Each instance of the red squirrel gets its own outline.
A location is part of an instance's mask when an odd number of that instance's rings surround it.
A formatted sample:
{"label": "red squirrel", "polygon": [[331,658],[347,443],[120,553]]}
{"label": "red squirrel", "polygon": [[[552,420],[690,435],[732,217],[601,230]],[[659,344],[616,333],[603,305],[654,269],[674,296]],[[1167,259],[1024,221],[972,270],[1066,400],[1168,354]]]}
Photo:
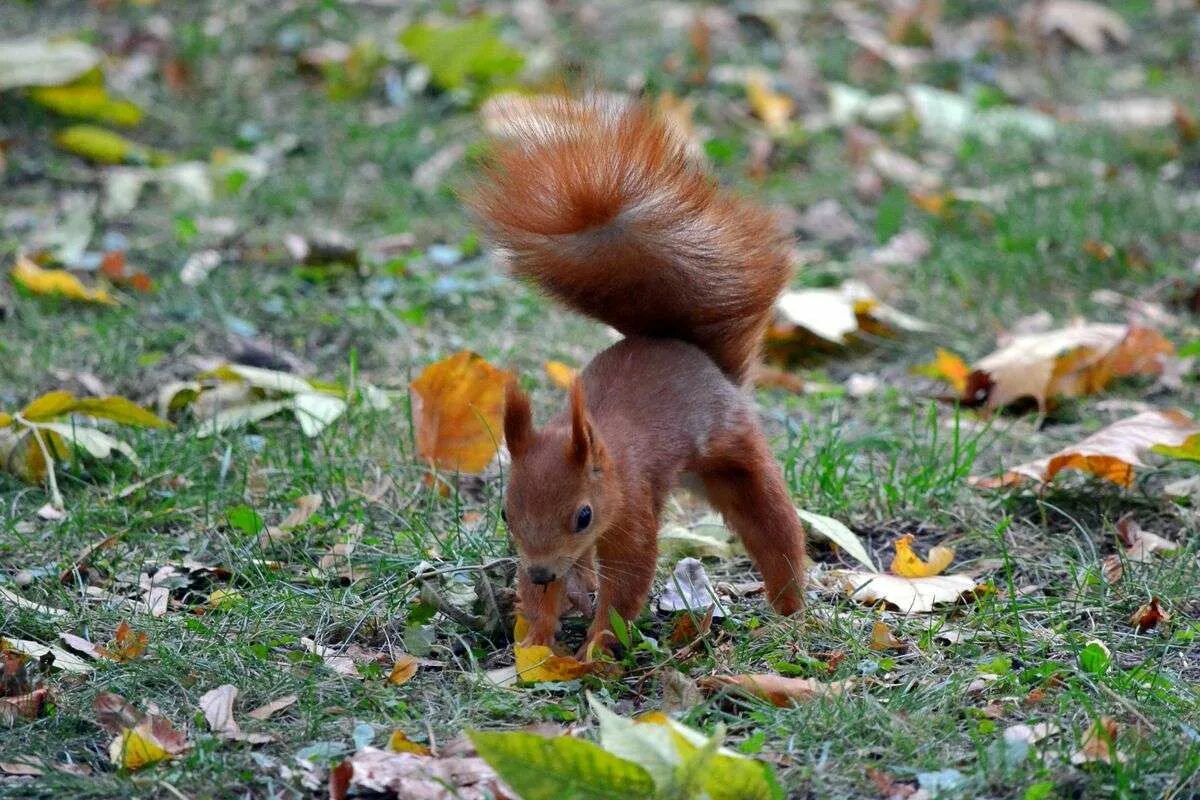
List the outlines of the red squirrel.
{"label": "red squirrel", "polygon": [[534,427],[529,399],[512,381],[506,392],[504,435],[512,460],[503,510],[520,556],[517,600],[530,625],[524,644],[552,644],[560,616],[583,586],[599,584],[594,619],[581,654],[611,645],[610,610],[630,621],[640,613],[653,583],[661,512],[669,492],[689,473],[742,541],[763,576],[768,599],[776,611],[789,616],[803,609],[805,534],[746,389],[776,300],[791,276],[787,240],[775,219],[757,206],[720,190],[688,154],[683,136],[644,105],[602,94],[579,97],[498,98],[484,111],[493,135],[479,181],[467,199],[491,244],[513,272],[573,310],[612,326],[626,338],[596,356],[573,383],[568,407],[539,430]]}

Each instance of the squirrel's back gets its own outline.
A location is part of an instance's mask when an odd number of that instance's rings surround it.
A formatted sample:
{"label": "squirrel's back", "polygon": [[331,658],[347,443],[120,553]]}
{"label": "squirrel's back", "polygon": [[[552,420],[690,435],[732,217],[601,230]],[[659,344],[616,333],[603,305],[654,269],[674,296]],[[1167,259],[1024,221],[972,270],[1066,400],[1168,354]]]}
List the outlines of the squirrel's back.
{"label": "squirrel's back", "polygon": [[681,339],[701,347],[734,382],[744,382],[755,363],[774,302],[790,276],[787,241],[775,219],[761,208],[720,190],[687,153],[683,137],[644,106],[614,96],[588,95],[581,99],[500,97],[485,110],[494,136],[485,175],[469,199],[491,239],[517,275],[528,278],[561,302],[626,334]]}

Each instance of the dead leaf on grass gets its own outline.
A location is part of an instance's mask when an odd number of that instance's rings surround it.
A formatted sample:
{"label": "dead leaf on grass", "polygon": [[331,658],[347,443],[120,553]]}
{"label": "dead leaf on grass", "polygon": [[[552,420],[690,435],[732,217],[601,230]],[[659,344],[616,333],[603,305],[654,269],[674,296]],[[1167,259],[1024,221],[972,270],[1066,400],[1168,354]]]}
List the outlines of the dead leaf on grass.
{"label": "dead leaf on grass", "polygon": [[412,741],[402,730],[396,729],[389,737],[387,745],[387,750],[391,752],[397,752],[410,753],[423,756],[433,755],[431,750],[428,746]]}
{"label": "dead leaf on grass", "polygon": [[353,658],[337,655],[331,648],[317,644],[312,638],[304,637],[300,640],[305,649],[309,652],[319,656],[328,668],[345,677],[361,680],[363,676],[359,673]]}
{"label": "dead leaf on grass", "polygon": [[765,673],[759,674],[724,675],[709,676],[699,679],[699,686],[714,691],[729,687],[735,687],[780,707],[787,707],[824,697],[832,697],[840,695],[852,686],[853,682],[848,680],[823,683],[814,679],[789,677],[775,674]]}
{"label": "dead leaf on grass", "polygon": [[890,626],[881,621],[874,621],[868,647],[872,650],[882,651],[891,650],[908,650],[908,644],[895,636]]}
{"label": "dead leaf on grass", "polygon": [[400,653],[396,655],[394,665],[388,676],[387,680],[391,685],[400,686],[406,683],[416,675],[418,668],[418,662],[414,657],[406,653]]}
{"label": "dead leaf on grass", "polygon": [[207,692],[200,698],[198,704],[211,731],[222,739],[247,742],[253,744],[264,744],[275,740],[274,736],[267,734],[243,732],[234,718],[233,708],[238,694],[238,688],[231,684],[225,684]]}
{"label": "dead leaf on grass", "polygon": [[1109,717],[1102,717],[1091,726],[1084,737],[1079,750],[1072,755],[1071,760],[1072,764],[1100,763],[1111,764],[1115,761],[1122,764],[1128,757],[1117,750],[1117,740],[1119,729],[1117,722]]}
{"label": "dead leaf on grass", "polygon": [[105,646],[95,648],[102,657],[121,663],[126,663],[140,658],[146,651],[149,640],[148,634],[134,630],[127,621],[122,621],[116,629],[113,640]]}
{"label": "dead leaf on grass", "polygon": [[43,268],[24,255],[19,254],[10,274],[13,281],[31,293],[43,296],[55,296],[78,301],[109,305],[116,305],[116,301],[105,288],[88,288],[73,274],[65,270]]}
{"label": "dead leaf on grass", "polygon": [[869,604],[882,602],[905,614],[932,612],[935,605],[959,602],[977,589],[976,581],[965,575],[943,575],[921,578],[909,578],[885,574],[850,571],[836,571],[829,574],[842,593],[851,598]]}
{"label": "dead leaf on grass", "polygon": [[1040,39],[1059,37],[1092,54],[1102,53],[1111,46],[1122,46],[1128,43],[1132,35],[1130,27],[1118,13],[1097,3],[1086,0],[1036,0],[1025,4],[1018,13],[1019,27],[1028,34]]}
{"label": "dead leaf on grass", "polygon": [[477,474],[486,467],[495,454],[501,437],[505,387],[511,378],[509,374],[494,367],[475,353],[464,351],[427,367],[410,386],[418,447],[421,457],[439,469]]}
{"label": "dead leaf on grass", "polygon": [[768,132],[775,136],[784,133],[789,129],[789,121],[795,109],[795,102],[786,95],[776,92],[769,87],[770,77],[764,74],[756,73],[749,76],[745,85],[747,101],[752,111],[763,123]]}
{"label": "dead leaf on grass", "polygon": [[854,336],[861,334],[887,335],[896,331],[921,332],[932,330],[928,324],[881,302],[867,286],[857,281],[848,281],[836,288],[803,289],[784,292],[776,303],[776,314],[778,321],[770,333],[771,347],[778,347],[804,334],[826,344],[841,345],[849,344]]}
{"label": "dead leaf on grass", "polygon": [[895,575],[911,578],[920,578],[940,575],[953,560],[955,553],[954,548],[937,546],[930,549],[928,559],[923,561],[912,549],[914,538],[910,533],[899,538],[895,543],[895,554],[889,570]]}
{"label": "dead leaf on grass", "polygon": [[1171,454],[1170,449],[1186,450],[1200,447],[1200,426],[1181,410],[1148,411],[1109,425],[1074,445],[1064,448],[1049,456],[1011,468],[999,477],[971,478],[972,484],[984,488],[1006,487],[1030,481],[1040,484],[1048,483],[1062,470],[1071,469],[1083,471],[1125,487],[1132,485],[1136,468],[1147,466],[1144,459],[1152,452]]}
{"label": "dead leaf on grass", "polygon": [[464,800],[487,800],[516,797],[483,759],[475,756],[445,758],[441,759],[409,752],[394,752],[367,747],[356,753],[333,770],[329,780],[330,800],[342,800],[350,790],[384,793],[391,796],[413,800],[448,800],[455,797]]}
{"label": "dead leaf on grass", "polygon": [[298,696],[293,694],[289,694],[271,701],[249,712],[247,716],[260,721],[268,719],[276,713],[293,705],[298,701]]}
{"label": "dead leaf on grass", "polygon": [[1172,616],[1161,607],[1158,597],[1152,597],[1150,602],[1139,607],[1130,617],[1130,624],[1140,632],[1146,632],[1155,628],[1161,623],[1169,621]]}
{"label": "dead leaf on grass", "polygon": [[116,735],[109,746],[109,758],[114,765],[132,770],[175,757],[190,748],[186,735],[178,730],[165,718],[155,713],[146,714],[133,707],[126,699],[114,693],[104,692],[96,696],[94,707],[98,725]]}

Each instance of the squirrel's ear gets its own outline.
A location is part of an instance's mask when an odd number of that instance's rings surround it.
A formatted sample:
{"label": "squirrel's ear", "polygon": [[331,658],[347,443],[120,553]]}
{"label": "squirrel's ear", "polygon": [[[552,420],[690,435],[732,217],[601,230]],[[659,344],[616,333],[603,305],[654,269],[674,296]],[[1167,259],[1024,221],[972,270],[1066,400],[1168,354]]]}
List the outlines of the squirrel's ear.
{"label": "squirrel's ear", "polygon": [[532,440],[533,434],[532,412],[529,397],[521,391],[515,378],[507,383],[505,392],[504,435],[509,451],[513,458],[520,458],[527,450]]}
{"label": "squirrel's ear", "polygon": [[590,458],[595,459],[599,454],[600,444],[596,436],[586,410],[586,401],[581,378],[576,378],[572,383],[570,400],[571,406],[572,434],[569,455],[578,464],[586,464]]}

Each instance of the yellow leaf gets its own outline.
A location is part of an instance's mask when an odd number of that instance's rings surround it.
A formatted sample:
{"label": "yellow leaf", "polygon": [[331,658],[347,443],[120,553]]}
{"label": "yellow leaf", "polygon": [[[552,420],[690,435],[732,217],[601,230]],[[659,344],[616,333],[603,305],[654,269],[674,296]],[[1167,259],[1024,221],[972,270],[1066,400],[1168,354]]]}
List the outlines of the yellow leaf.
{"label": "yellow leaf", "polygon": [[109,396],[96,398],[81,398],[75,401],[72,411],[93,417],[107,419],[125,425],[158,428],[171,427],[169,423],[129,399],[119,396]]}
{"label": "yellow leaf", "polygon": [[141,109],[131,101],[112,98],[103,86],[77,83],[65,86],[41,87],[30,89],[29,96],[34,102],[57,113],[67,116],[91,119],[110,124],[127,127],[137,125],[143,117]]}
{"label": "yellow leaf", "polygon": [[66,151],[100,164],[117,164],[130,163],[160,165],[165,164],[169,159],[164,154],[130,140],[116,133],[94,125],[81,124],[68,127],[55,136],[56,145]]}
{"label": "yellow leaf", "polygon": [[69,392],[62,390],[50,392],[32,400],[20,413],[27,420],[33,422],[40,422],[49,420],[62,415],[71,411],[75,402],[75,397]]}
{"label": "yellow leaf", "polygon": [[525,647],[518,645],[514,647],[517,677],[519,681],[530,683],[535,682],[548,682],[573,680],[591,671],[591,665],[580,662],[571,657],[556,655],[549,647],[542,645]]}
{"label": "yellow leaf", "polygon": [[432,752],[429,747],[412,741],[407,736],[402,730],[395,730],[390,736],[387,745],[387,749],[392,752],[411,753],[423,756],[431,756]]}
{"label": "yellow leaf", "polygon": [[48,296],[60,296],[70,299],[112,305],[117,303],[105,289],[88,289],[72,274],[64,270],[44,269],[31,260],[19,255],[11,273],[12,280],[33,294]]}
{"label": "yellow leaf", "polygon": [[895,636],[891,628],[885,623],[881,621],[876,621],[873,626],[870,640],[868,644],[870,649],[879,651],[894,650],[903,650],[907,649],[906,643]]}
{"label": "yellow leaf", "polygon": [[428,367],[410,384],[418,448],[421,457],[441,469],[477,473],[483,470],[495,454],[501,437],[505,386],[510,378],[509,374],[494,367],[476,353],[463,351]]}
{"label": "yellow leaf", "polygon": [[224,589],[217,589],[210,594],[207,602],[209,607],[218,610],[228,609],[240,603],[244,598],[242,594],[236,590]]}
{"label": "yellow leaf", "polygon": [[12,424],[14,418],[9,414],[0,411],[0,428],[6,427]]}
{"label": "yellow leaf", "polygon": [[529,630],[529,624],[527,619],[521,614],[516,614],[514,624],[514,641],[519,642],[523,641],[527,635]]}
{"label": "yellow leaf", "polygon": [[935,358],[932,362],[914,368],[914,372],[936,379],[942,380],[950,384],[959,395],[963,394],[967,390],[970,368],[962,358],[951,351],[938,347]]}
{"label": "yellow leaf", "polygon": [[409,654],[401,653],[396,659],[393,667],[387,679],[389,683],[398,686],[405,684],[415,676],[418,667],[416,659]]}
{"label": "yellow leaf", "polygon": [[565,390],[569,390],[577,374],[577,370],[562,362],[550,360],[545,362],[544,369],[552,384],[561,389]]}
{"label": "yellow leaf", "polygon": [[922,561],[911,549],[913,535],[904,535],[895,542],[895,555],[889,570],[894,574],[902,577],[915,578],[931,577],[941,574],[952,561],[955,553],[953,548],[937,546],[930,549],[928,561]]}
{"label": "yellow leaf", "polygon": [[746,83],[747,100],[754,114],[761,119],[769,132],[775,134],[786,132],[789,120],[794,110],[794,102],[790,97],[773,91],[768,87],[766,78],[761,75],[753,75]]}
{"label": "yellow leaf", "polygon": [[124,728],[112,742],[109,748],[110,760],[114,765],[135,771],[145,766],[173,757],[164,747],[156,741],[147,723],[142,723],[133,728]]}

